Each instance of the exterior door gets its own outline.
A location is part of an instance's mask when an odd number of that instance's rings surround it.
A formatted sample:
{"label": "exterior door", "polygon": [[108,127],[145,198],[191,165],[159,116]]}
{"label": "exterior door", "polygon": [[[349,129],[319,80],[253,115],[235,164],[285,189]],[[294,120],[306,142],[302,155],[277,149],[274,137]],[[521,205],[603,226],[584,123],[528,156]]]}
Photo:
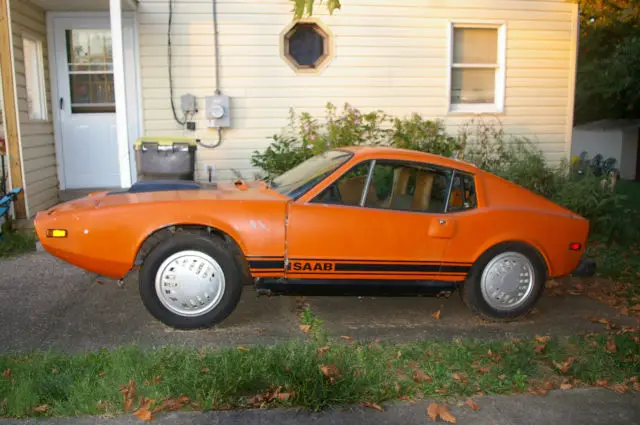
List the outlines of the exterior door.
{"label": "exterior door", "polygon": [[[81,18],[62,17],[53,19],[54,54],[57,95],[53,100],[54,109],[58,109],[59,125],[58,132],[61,157],[60,166],[64,189],[85,188],[107,188],[120,186],[121,165],[119,160],[115,110],[115,102],[111,32],[108,14],[103,17]],[[134,42],[132,21],[123,19],[124,30],[125,67],[127,96],[136,98],[136,66],[132,63]],[[137,125],[135,110],[129,106],[130,123]],[[126,166],[126,172],[130,172],[130,166]],[[133,103],[128,99],[128,105]]]}
{"label": "exterior door", "polygon": [[288,278],[320,278],[327,277],[353,279],[396,279],[425,280],[436,279],[451,280],[466,271],[451,265],[443,268],[441,262],[447,245],[454,234],[456,223],[444,214],[452,171],[411,164],[394,162],[375,162],[368,161],[358,164],[308,203],[291,203],[288,216],[287,239]]}

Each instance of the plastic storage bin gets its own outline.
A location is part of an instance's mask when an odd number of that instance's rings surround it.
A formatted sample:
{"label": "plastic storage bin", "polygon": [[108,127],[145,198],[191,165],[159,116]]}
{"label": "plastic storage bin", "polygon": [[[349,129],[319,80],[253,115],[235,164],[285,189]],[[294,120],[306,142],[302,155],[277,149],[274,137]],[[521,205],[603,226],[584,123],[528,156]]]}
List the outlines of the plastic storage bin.
{"label": "plastic storage bin", "polygon": [[155,137],[147,136],[139,138],[135,143],[134,147],[136,154],[136,163],[138,180],[194,180],[195,174],[195,158],[197,147],[195,139],[167,137]]}

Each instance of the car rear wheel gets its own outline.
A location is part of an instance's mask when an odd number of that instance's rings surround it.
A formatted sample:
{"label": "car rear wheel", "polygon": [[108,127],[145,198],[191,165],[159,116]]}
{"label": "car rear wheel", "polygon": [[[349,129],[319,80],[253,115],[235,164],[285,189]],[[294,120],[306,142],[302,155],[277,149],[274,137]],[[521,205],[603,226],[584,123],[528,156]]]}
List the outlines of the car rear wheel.
{"label": "car rear wheel", "polygon": [[194,329],[210,327],[223,321],[235,308],[240,298],[243,286],[238,267],[223,241],[216,237],[205,234],[184,233],[174,235],[154,248],[146,258],[140,270],[139,289],[144,305],[153,316],[168,326],[180,329]]}
{"label": "car rear wheel", "polygon": [[546,280],[546,266],[537,251],[526,245],[518,243],[505,243],[491,249],[481,256],[474,265],[467,280],[463,285],[460,292],[464,303],[477,314],[488,320],[513,320],[527,314],[533,307],[542,293]]}

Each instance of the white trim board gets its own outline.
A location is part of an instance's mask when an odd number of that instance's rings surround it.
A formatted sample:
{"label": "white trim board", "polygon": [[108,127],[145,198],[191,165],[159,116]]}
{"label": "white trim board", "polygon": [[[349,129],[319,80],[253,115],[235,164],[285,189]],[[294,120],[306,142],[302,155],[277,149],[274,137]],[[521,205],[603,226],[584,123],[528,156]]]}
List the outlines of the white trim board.
{"label": "white trim board", "polygon": [[[480,114],[485,113],[496,114],[500,114],[504,113],[506,94],[506,63],[507,41],[507,25],[506,21],[468,20],[452,20],[447,22],[447,82],[446,84],[447,114]],[[498,30],[498,56],[497,60],[495,84],[495,100],[493,104],[482,104],[452,105],[451,100],[454,37],[454,30],[455,26],[467,28],[494,28]]]}
{"label": "white trim board", "polygon": [[[60,190],[67,190],[64,175],[64,168],[62,134],[60,122],[60,112],[58,102],[60,95],[58,85],[58,79],[56,49],[55,41],[54,24],[57,20],[70,20],[77,26],[77,22],[86,19],[99,19],[104,20],[106,27],[110,29],[110,12],[51,12],[47,13],[47,39],[51,88],[52,114],[50,118],[53,122],[55,141],[55,148],[57,160],[57,168]],[[122,11],[122,23],[133,33],[133,57],[126,55],[129,62],[125,64],[125,72],[129,71],[134,73],[136,100],[128,102],[129,140],[130,163],[127,168],[131,173],[131,181],[135,180],[135,157],[133,153],[133,146],[136,138],[142,134],[142,119],[141,76],[139,52],[139,37],[137,13],[130,11]],[[135,104],[135,108],[130,107]]]}

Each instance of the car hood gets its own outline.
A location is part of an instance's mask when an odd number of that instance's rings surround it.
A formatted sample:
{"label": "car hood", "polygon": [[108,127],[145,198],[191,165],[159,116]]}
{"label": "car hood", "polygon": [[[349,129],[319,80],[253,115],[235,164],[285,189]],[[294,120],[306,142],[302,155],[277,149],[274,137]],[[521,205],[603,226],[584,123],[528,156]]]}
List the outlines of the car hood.
{"label": "car hood", "polygon": [[254,182],[223,182],[210,185],[193,182],[154,181],[135,183],[131,188],[122,190],[95,192],[85,197],[57,205],[44,213],[48,215],[87,209],[99,209],[131,204],[152,203],[160,204],[177,202],[214,201],[238,201],[242,202],[255,201],[287,201],[289,198],[268,187],[266,183],[258,181]]}

